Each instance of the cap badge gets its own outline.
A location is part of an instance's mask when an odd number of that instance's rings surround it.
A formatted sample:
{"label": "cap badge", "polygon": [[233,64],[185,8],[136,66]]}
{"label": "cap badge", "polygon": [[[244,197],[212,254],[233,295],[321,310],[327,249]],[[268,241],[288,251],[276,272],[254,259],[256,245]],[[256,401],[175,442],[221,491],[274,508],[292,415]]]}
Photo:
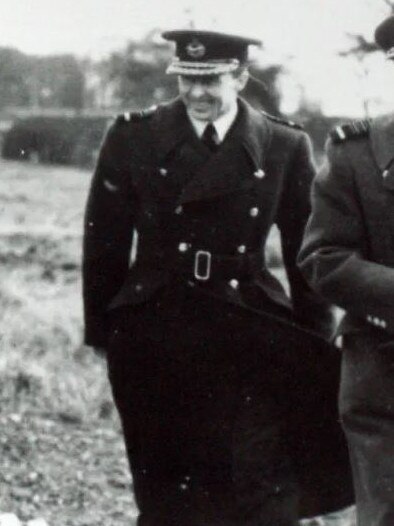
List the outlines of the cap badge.
{"label": "cap badge", "polygon": [[186,47],[186,51],[189,56],[196,59],[202,58],[205,55],[206,49],[204,45],[196,39],[193,40],[193,41],[189,43]]}

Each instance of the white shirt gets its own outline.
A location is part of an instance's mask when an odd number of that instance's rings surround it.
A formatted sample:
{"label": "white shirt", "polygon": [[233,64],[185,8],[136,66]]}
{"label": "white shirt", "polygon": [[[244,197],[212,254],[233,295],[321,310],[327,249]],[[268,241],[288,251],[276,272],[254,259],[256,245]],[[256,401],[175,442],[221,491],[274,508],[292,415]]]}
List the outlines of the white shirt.
{"label": "white shirt", "polygon": [[[219,139],[219,143],[223,142],[224,138],[231,127],[237,116],[238,110],[238,106],[236,103],[233,108],[230,109],[230,111],[219,117],[219,118],[212,122],[216,130]],[[201,121],[196,119],[192,117],[188,114],[189,118],[198,137],[201,138],[209,122]]]}

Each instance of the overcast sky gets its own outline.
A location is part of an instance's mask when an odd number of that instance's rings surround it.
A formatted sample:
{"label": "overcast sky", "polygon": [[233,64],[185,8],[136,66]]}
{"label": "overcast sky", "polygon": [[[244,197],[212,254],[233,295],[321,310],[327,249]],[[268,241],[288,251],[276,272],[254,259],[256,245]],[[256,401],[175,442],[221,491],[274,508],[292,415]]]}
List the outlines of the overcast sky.
{"label": "overcast sky", "polygon": [[[382,0],[138,0],[0,0],[0,46],[14,46],[27,53],[42,54],[71,52],[83,56],[99,57],[111,50],[123,47],[129,38],[139,38],[154,27],[167,28],[184,27],[191,16],[200,28],[210,28],[258,37],[264,41],[264,49],[255,57],[261,62],[284,62],[289,70],[289,77],[285,84],[287,108],[290,112],[300,93],[299,84],[304,85],[306,97],[322,104],[327,113],[343,112],[346,107],[348,113],[356,115],[362,111],[362,91],[366,90],[377,97],[389,99],[394,89],[386,89],[388,81],[394,88],[394,65],[385,63],[382,57],[375,58],[376,65],[371,66],[373,78],[368,81],[357,75],[357,66],[352,62],[337,59],[336,53],[349,47],[346,32],[361,32],[371,38],[375,27],[387,12]],[[391,101],[394,109],[394,96]]]}

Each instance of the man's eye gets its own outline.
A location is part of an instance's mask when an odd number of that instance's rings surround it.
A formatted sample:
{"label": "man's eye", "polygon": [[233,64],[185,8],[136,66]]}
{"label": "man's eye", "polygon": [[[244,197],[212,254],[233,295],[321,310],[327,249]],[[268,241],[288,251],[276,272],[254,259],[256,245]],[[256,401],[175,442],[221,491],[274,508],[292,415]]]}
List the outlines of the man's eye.
{"label": "man's eye", "polygon": [[217,79],[213,78],[205,78],[207,79],[203,79],[202,83],[207,86],[212,86],[217,83]]}

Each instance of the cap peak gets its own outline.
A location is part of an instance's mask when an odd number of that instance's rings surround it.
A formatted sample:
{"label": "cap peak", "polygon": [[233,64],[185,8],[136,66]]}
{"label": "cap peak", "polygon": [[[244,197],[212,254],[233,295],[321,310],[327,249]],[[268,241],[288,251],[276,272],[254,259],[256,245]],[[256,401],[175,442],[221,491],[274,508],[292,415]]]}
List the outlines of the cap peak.
{"label": "cap peak", "polygon": [[167,70],[168,74],[189,75],[211,75],[220,74],[233,71],[241,65],[246,63],[248,58],[248,46],[251,45],[261,46],[261,41],[256,39],[215,31],[195,29],[181,29],[177,30],[166,31],[161,35],[164,39],[175,42],[176,46],[176,51],[174,60]]}

